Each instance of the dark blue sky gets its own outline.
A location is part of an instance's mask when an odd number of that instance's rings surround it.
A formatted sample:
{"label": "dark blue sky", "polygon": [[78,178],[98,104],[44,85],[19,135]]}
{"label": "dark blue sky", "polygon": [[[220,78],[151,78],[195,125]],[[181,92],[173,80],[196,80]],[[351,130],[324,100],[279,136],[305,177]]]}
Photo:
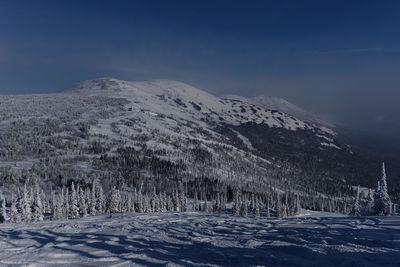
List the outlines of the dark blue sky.
{"label": "dark blue sky", "polygon": [[0,1],[0,93],[34,93],[57,92],[80,81],[97,77],[108,76],[129,80],[160,78],[181,80],[217,95],[232,93],[248,96],[262,94],[270,94],[280,96],[336,122],[362,129],[400,133],[399,105],[400,99],[400,1],[171,1],[72,1],[10,1]]}

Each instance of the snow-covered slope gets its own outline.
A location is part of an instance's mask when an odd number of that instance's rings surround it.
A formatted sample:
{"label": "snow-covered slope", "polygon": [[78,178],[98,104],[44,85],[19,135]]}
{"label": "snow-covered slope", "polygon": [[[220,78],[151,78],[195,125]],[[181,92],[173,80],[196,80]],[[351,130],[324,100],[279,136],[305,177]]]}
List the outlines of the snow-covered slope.
{"label": "snow-covered slope", "polygon": [[181,82],[166,80],[156,80],[140,82],[130,82],[118,80],[111,78],[99,78],[93,80],[85,81],[65,91],[67,93],[77,93],[93,95],[99,94],[125,98],[132,103],[132,108],[138,110],[145,110],[149,112],[153,115],[160,114],[173,116],[182,119],[200,119],[210,121],[234,124],[239,124],[248,122],[263,123],[273,127],[282,127],[289,130],[308,129],[312,129],[315,127],[308,123],[283,112],[277,111],[273,108],[266,108],[261,105],[255,104],[242,98],[220,98]]}
{"label": "snow-covered slope", "polygon": [[254,104],[266,109],[273,110],[277,110],[291,115],[308,122],[314,124],[330,127],[334,127],[334,125],[319,118],[315,115],[291,103],[284,99],[278,97],[267,95],[259,95],[261,96],[249,97],[248,102]]}
{"label": "snow-covered slope", "polygon": [[[72,171],[74,177],[101,176],[107,181],[108,171],[128,183],[161,175],[152,173],[154,167],[168,177],[170,168],[158,169],[160,164],[179,164],[175,174],[193,180],[201,177],[222,182],[230,186],[244,185],[250,190],[264,190],[274,183],[274,187],[284,187],[294,183],[303,183],[298,191],[311,184],[304,177],[310,177],[307,171],[321,175],[313,185],[324,184],[323,190],[339,179],[345,183],[343,172],[347,174],[348,166],[342,164],[348,162],[349,151],[339,142],[331,129],[302,120],[281,111],[269,110],[251,103],[246,99],[238,97],[218,97],[181,82],[166,80],[156,80],[137,82],[124,81],[111,78],[100,78],[82,82],[60,94],[8,96],[0,96],[0,165],[4,178],[11,180],[10,185],[24,180],[18,178],[28,173],[32,174],[31,181],[41,177],[49,177],[54,184],[65,184]],[[120,152],[127,148],[135,150],[136,156],[166,160],[162,163],[153,161],[145,166],[139,163],[134,166],[137,177],[132,180],[130,174],[119,168],[120,158],[110,159],[110,157],[121,157]],[[306,161],[314,160],[321,164],[303,170]],[[324,163],[334,155],[337,159],[332,164]],[[103,167],[107,163],[111,166]]]}
{"label": "snow-covered slope", "polygon": [[5,266],[145,266],[165,265],[172,266],[389,266],[400,266],[400,220],[398,216],[386,217],[370,217],[360,218],[342,217],[269,219],[264,217],[257,219],[223,215],[190,212],[184,213],[134,214],[119,214],[95,216],[72,221],[50,221],[25,224],[0,224],[0,265]]}

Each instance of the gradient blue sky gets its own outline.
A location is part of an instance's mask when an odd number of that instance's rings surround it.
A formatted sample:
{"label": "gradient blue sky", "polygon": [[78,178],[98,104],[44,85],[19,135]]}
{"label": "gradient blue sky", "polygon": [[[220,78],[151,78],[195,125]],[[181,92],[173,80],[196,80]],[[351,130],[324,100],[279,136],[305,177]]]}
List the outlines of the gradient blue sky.
{"label": "gradient blue sky", "polygon": [[160,78],[181,80],[217,95],[232,93],[248,96],[268,94],[282,97],[337,123],[355,128],[385,133],[400,133],[400,1],[172,1],[102,1],[98,0],[74,1],[14,1],[0,1],[0,93],[4,94],[57,92],[83,80],[106,76],[129,80]]}

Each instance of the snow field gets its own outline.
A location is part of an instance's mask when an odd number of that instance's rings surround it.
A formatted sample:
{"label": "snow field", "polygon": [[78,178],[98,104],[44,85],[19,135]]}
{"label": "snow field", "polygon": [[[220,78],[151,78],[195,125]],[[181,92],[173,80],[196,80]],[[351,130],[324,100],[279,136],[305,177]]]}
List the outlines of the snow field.
{"label": "snow field", "polygon": [[[382,217],[364,217],[360,218],[346,217],[295,217],[283,219],[267,218],[263,217],[259,219],[239,217],[226,214],[221,216],[198,212],[181,213],[125,214],[102,215],[67,221],[48,221],[26,224],[0,224],[0,265],[63,266],[142,266],[164,265],[175,266],[353,266],[400,266],[400,216]],[[318,215],[312,213],[307,216]]]}

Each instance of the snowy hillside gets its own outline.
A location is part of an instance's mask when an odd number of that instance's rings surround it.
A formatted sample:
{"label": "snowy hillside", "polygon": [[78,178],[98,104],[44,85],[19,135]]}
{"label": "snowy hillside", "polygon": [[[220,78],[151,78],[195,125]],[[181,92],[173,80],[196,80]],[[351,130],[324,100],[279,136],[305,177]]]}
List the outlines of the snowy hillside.
{"label": "snowy hillside", "polygon": [[[350,199],[356,194],[352,186],[359,184],[365,186],[374,185],[376,181],[375,171],[380,167],[367,161],[338,139],[334,131],[325,126],[317,125],[280,111],[267,109],[240,97],[226,97],[220,98],[181,82],[166,80],[155,80],[139,82],[123,81],[111,78],[101,78],[82,82],[61,93],[37,95],[0,95],[0,176],[4,190],[9,196],[21,189],[25,183],[33,187],[37,184],[46,191],[70,185],[74,182],[84,187],[90,186],[94,180],[99,180],[107,192],[112,186],[138,188],[143,184],[145,193],[151,193],[154,187],[159,191],[172,191],[177,181],[185,183],[190,197],[197,192],[212,198],[219,192],[231,198],[235,189],[266,196],[267,192],[282,194],[296,193],[301,195],[304,207],[326,210],[348,212]],[[315,205],[315,198],[322,198],[325,204]]]}
{"label": "snowy hillside", "polygon": [[325,121],[319,118],[315,115],[281,98],[267,95],[263,95],[259,96],[253,97],[248,98],[249,102],[253,104],[257,105],[266,109],[277,110],[294,116],[298,118],[313,124],[326,126],[328,127],[335,128],[334,124]]}
{"label": "snowy hillside", "polygon": [[218,122],[224,122],[233,124],[237,124],[249,122],[264,123],[272,127],[282,127],[289,130],[306,129],[313,129],[313,126],[282,112],[273,112],[271,108],[266,109],[256,105],[250,104],[250,102],[223,98],[221,99],[191,86],[180,82],[167,80],[156,80],[141,82],[132,82],[122,81],[111,78],[101,78],[83,82],[66,91],[68,93],[77,93],[94,95],[97,94],[104,95],[104,94],[115,97],[123,97],[132,103],[132,109],[135,111],[143,110],[149,112],[151,116],[161,115],[174,116],[181,120],[194,120],[199,119]]}
{"label": "snowy hillside", "polygon": [[400,266],[400,220],[399,216],[354,218],[348,217],[302,217],[283,219],[266,218],[258,219],[190,212],[184,213],[132,214],[118,214],[97,216],[71,221],[51,221],[26,224],[0,224],[0,265],[81,266],[141,266],[158,265],[179,266],[340,266]]}

